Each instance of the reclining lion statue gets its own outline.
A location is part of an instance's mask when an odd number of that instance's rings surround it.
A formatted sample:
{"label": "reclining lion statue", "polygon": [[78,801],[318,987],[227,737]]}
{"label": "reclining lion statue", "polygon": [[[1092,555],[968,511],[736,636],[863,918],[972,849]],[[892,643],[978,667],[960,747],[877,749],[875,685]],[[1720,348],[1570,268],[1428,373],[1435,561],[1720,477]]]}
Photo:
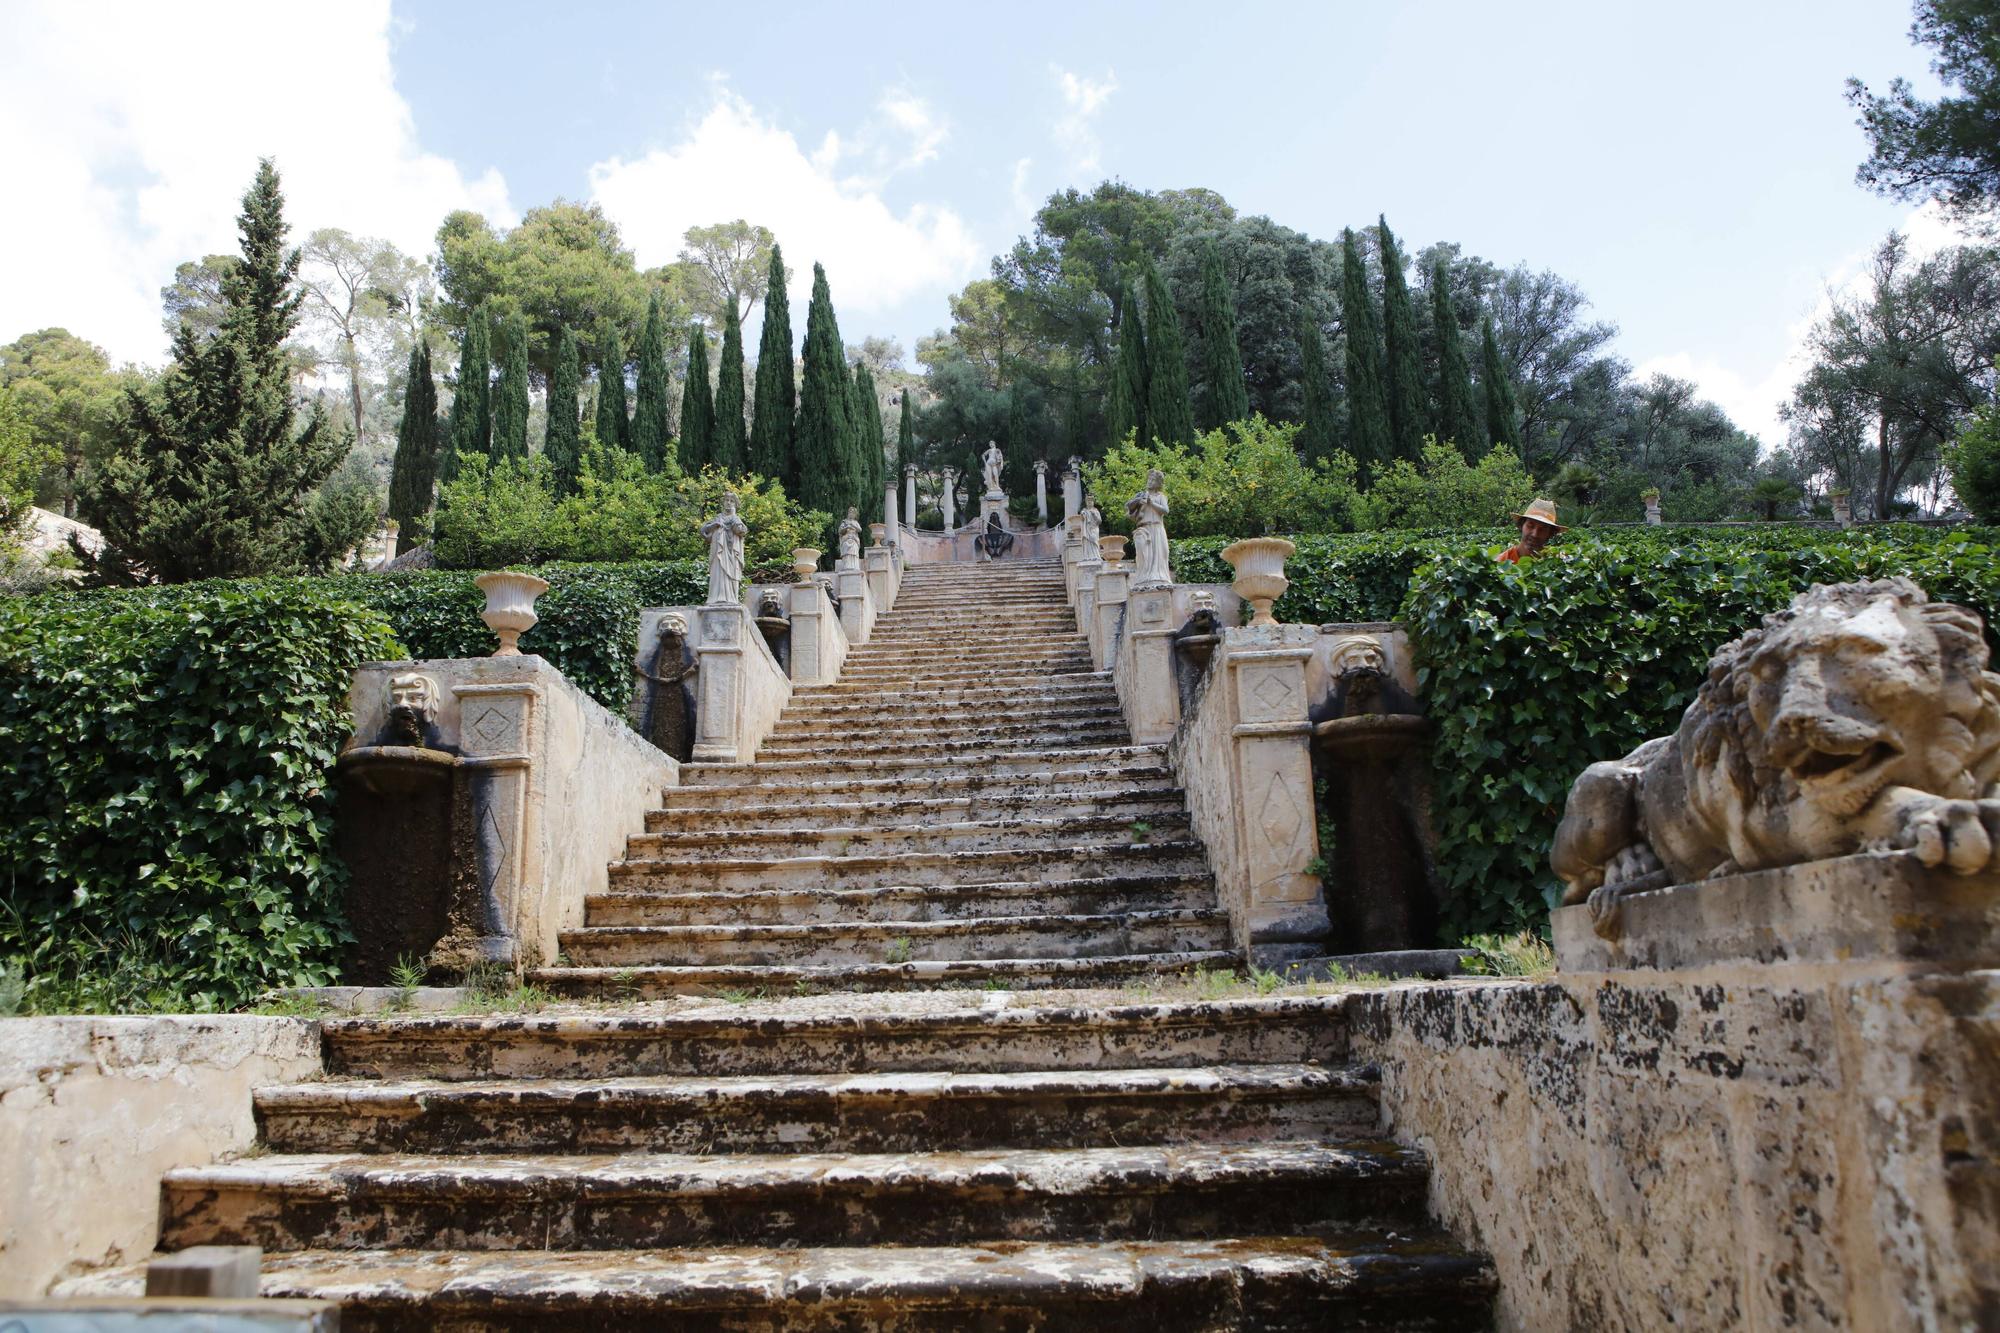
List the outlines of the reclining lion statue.
{"label": "reclining lion statue", "polygon": [[1872,850],[1911,849],[1924,864],[1969,874],[2000,863],[2000,675],[1991,673],[1979,615],[1956,605],[1932,602],[1915,582],[1895,579],[1813,587],[1712,657],[1706,681],[1673,735],[1648,741],[1623,759],[1591,765],[1574,784],[1552,849],[1552,867],[1566,885],[1565,905],[1588,900],[1600,934],[1616,933],[1620,897],[1652,888]]}

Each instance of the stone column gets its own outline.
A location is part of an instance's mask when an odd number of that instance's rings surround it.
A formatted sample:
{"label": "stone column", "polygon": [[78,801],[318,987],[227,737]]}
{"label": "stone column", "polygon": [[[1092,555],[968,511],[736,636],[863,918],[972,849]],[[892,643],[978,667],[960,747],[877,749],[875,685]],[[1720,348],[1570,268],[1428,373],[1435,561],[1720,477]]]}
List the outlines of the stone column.
{"label": "stone column", "polygon": [[957,473],[955,469],[948,467],[941,469],[944,484],[941,507],[944,531],[950,533],[956,530],[956,493]]}
{"label": "stone column", "polygon": [[507,965],[540,965],[542,958],[520,959],[518,945],[526,926],[526,890],[537,885],[542,868],[536,853],[535,803],[530,798],[540,690],[524,681],[452,686],[460,711],[460,763],[470,770],[478,902],[467,915],[477,915],[474,921],[461,920],[461,907],[453,906],[454,926],[469,926],[475,933],[472,947],[479,960]]}
{"label": "stone column", "polygon": [[1174,638],[1177,626],[1173,622],[1174,593],[1170,586],[1131,590],[1126,606],[1123,641],[1118,650],[1119,693],[1133,741],[1138,744],[1163,744],[1173,737],[1179,718],[1179,693],[1174,667]]}
{"label": "stone column", "polygon": [[1047,461],[1038,459],[1033,462],[1033,469],[1035,477],[1035,493],[1038,525],[1047,528],[1049,521],[1049,513],[1046,482],[1048,469]]}
{"label": "stone column", "polygon": [[1065,471],[1061,474],[1063,515],[1065,521],[1080,512],[1082,507],[1081,456],[1070,456]]}
{"label": "stone column", "polygon": [[823,621],[834,614],[832,603],[816,579],[792,585],[789,591],[791,628],[790,637],[790,675],[794,684],[805,685],[829,683],[836,667],[827,648],[827,630]]}
{"label": "stone column", "polygon": [[900,533],[898,502],[898,489],[893,476],[885,482],[884,503],[884,526],[887,533],[886,543],[892,546],[898,544]]}
{"label": "stone column", "polygon": [[1082,519],[1080,514],[1070,514],[1065,517],[1063,528],[1063,541],[1061,555],[1067,600],[1073,607],[1076,603],[1078,590],[1078,566],[1084,555],[1084,545],[1082,533]]}
{"label": "stone column", "polygon": [[1316,953],[1330,925],[1321,881],[1309,868],[1319,858],[1305,671],[1319,629],[1308,625],[1277,625],[1228,630],[1226,665],[1234,722],[1231,740],[1239,860],[1248,886],[1244,928],[1252,960],[1276,961]]}
{"label": "stone column", "polygon": [[864,565],[871,599],[878,614],[892,609],[897,591],[897,583],[893,550],[889,545],[879,544],[864,552]]}
{"label": "stone column", "polygon": [[1096,594],[1094,601],[1092,644],[1096,668],[1100,670],[1110,669],[1115,660],[1122,628],[1130,576],[1130,569],[1122,565],[1117,568],[1102,568],[1095,574]]}
{"label": "stone column", "polygon": [[1074,602],[1079,632],[1089,638],[1093,638],[1095,622],[1094,613],[1098,573],[1104,568],[1102,558],[1094,545],[1082,544],[1081,549],[1083,554],[1074,567],[1076,572],[1076,593]]}
{"label": "stone column", "polygon": [[740,603],[706,605],[697,611],[700,628],[698,647],[698,702],[692,760],[698,763],[733,763],[739,760],[742,743],[741,722],[747,637],[753,631],[747,608]]}
{"label": "stone column", "polygon": [[913,463],[903,465],[904,508],[907,523],[914,529],[916,525],[917,512],[916,493],[917,466]]}

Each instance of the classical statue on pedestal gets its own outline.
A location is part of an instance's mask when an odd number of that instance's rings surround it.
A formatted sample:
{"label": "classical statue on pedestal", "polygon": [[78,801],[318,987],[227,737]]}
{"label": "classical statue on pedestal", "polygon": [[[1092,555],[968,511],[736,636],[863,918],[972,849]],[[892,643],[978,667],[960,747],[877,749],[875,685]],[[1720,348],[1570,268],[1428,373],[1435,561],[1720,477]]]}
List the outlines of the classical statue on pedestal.
{"label": "classical statue on pedestal", "polygon": [[734,492],[725,491],[721,503],[721,512],[703,524],[700,530],[709,545],[709,569],[707,603],[711,605],[735,604],[740,602],[744,559],[744,541],[748,527],[737,514],[738,499]]}
{"label": "classical statue on pedestal", "polygon": [[1170,506],[1164,491],[1164,475],[1158,468],[1148,472],[1146,489],[1134,496],[1126,505],[1128,517],[1133,524],[1134,590],[1170,587],[1169,546],[1163,520]]}
{"label": "classical statue on pedestal", "polygon": [[1087,558],[1096,552],[1101,534],[1102,515],[1094,495],[1086,495],[1082,512],[1082,527]]}
{"label": "classical statue on pedestal", "polygon": [[858,560],[860,556],[860,525],[858,519],[858,508],[850,507],[838,530],[838,550],[841,561]]}
{"label": "classical statue on pedestal", "polygon": [[989,440],[989,446],[982,456],[982,476],[985,492],[989,495],[997,495],[1002,493],[1002,474],[1004,466],[1004,454],[995,442]]}

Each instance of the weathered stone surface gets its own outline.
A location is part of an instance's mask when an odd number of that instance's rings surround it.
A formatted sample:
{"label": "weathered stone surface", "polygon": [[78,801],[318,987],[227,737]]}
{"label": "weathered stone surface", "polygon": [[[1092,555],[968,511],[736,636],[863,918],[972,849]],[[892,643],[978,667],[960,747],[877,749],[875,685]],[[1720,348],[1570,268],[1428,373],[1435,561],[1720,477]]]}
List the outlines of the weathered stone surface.
{"label": "weathered stone surface", "polygon": [[309,1077],[321,1069],[318,1026],[298,1019],[210,1016],[9,1018],[0,1021],[0,1182],[0,1299],[40,1296],[54,1280],[88,1265],[132,1263],[154,1248],[158,1221],[157,1181],[169,1167],[203,1163],[250,1147],[256,1134],[248,1096],[254,1087]]}

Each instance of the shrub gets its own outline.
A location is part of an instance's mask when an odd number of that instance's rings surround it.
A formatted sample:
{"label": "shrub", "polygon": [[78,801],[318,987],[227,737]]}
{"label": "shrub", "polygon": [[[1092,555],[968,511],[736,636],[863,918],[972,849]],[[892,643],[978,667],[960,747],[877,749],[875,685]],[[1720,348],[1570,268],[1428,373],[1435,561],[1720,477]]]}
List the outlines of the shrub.
{"label": "shrub", "polygon": [[0,601],[0,741],[10,758],[10,780],[0,792],[0,954],[10,975],[26,974],[25,1007],[213,1007],[243,1004],[268,986],[327,982],[346,933],[340,915],[343,874],[331,855],[332,799],[325,775],[348,730],[348,681],[356,664],[398,652],[383,615],[302,579],[280,584],[218,584],[141,593],[55,595]]}
{"label": "shrub", "polygon": [[1373,530],[1477,527],[1508,522],[1510,514],[1518,512],[1534,497],[1534,483],[1516,454],[1504,447],[1493,448],[1476,463],[1468,463],[1456,447],[1427,437],[1422,449],[1421,468],[1402,458],[1378,473],[1356,509],[1357,527]]}
{"label": "shrub", "polygon": [[1946,454],[1954,491],[1967,510],[1983,523],[2000,523],[2000,410],[1988,405],[1976,413]]}
{"label": "shrub", "polygon": [[1233,534],[1243,536],[1298,530],[1340,530],[1352,527],[1356,465],[1345,453],[1311,465],[1303,461],[1294,448],[1300,425],[1269,422],[1259,416],[1200,435],[1191,446],[1140,447],[1128,441],[1084,469],[1086,488],[1099,498],[1105,532],[1130,533],[1123,503],[1144,488],[1150,468],[1162,470],[1170,503],[1169,531],[1177,536]]}

